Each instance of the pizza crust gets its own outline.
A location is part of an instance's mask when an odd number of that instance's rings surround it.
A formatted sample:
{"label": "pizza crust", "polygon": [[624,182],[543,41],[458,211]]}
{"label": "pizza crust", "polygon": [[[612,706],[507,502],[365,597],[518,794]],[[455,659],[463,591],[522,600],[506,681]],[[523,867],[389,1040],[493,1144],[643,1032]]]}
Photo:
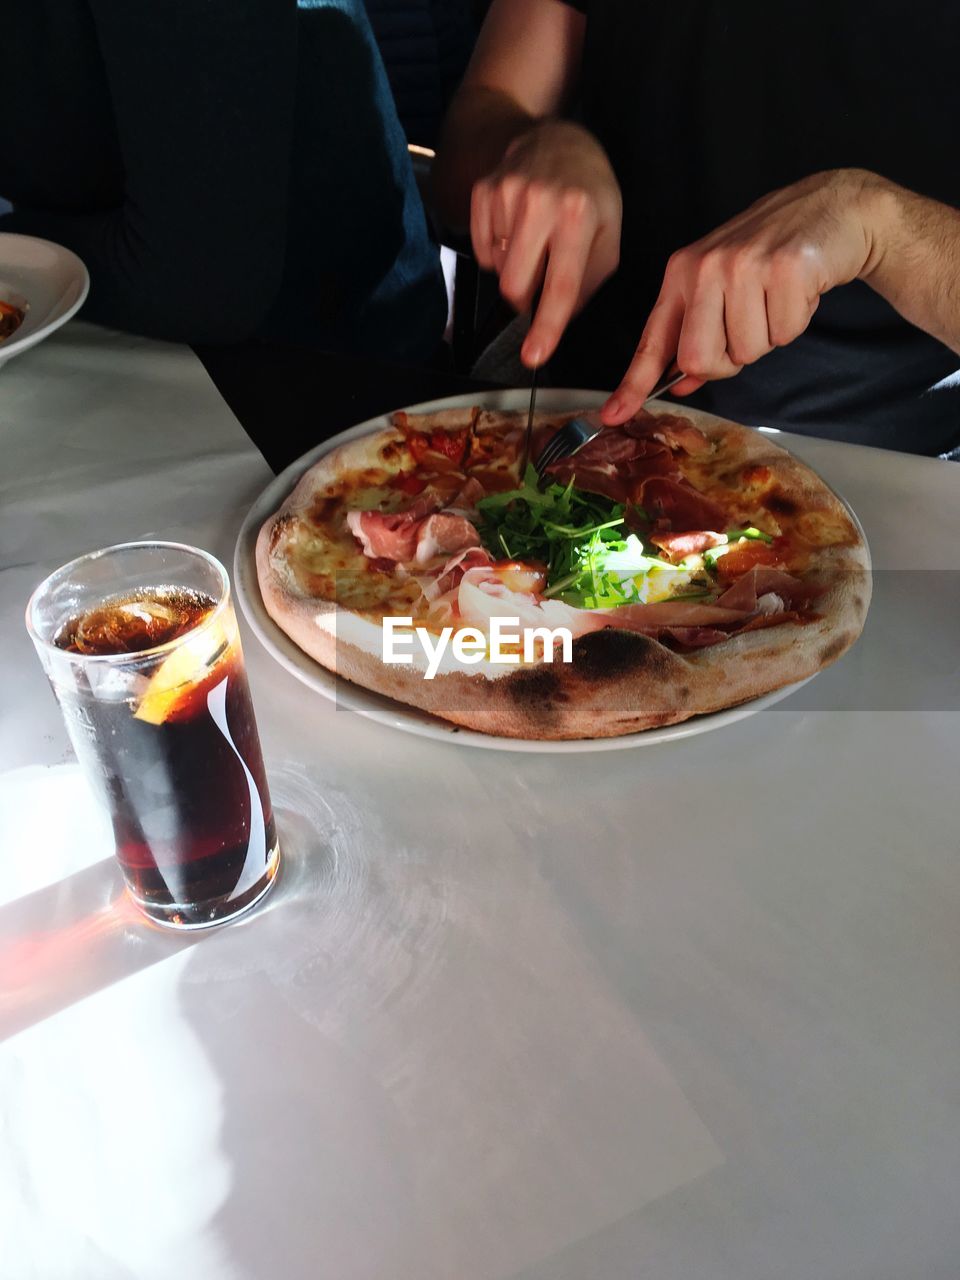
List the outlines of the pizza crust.
{"label": "pizza crust", "polygon": [[[818,549],[810,542],[815,566],[830,586],[814,603],[815,619],[801,624],[791,622],[742,633],[712,647],[681,654],[646,636],[612,627],[574,640],[572,662],[537,663],[519,667],[483,665],[423,679],[423,665],[387,665],[381,660],[382,630],[379,620],[304,594],[289,566],[284,536],[323,491],[364,468],[382,465],[384,449],[403,434],[392,427],[332,450],[303,476],[283,506],[261,529],[256,546],[257,571],[264,603],[272,619],[310,656],[345,679],[468,728],[511,738],[570,739],[611,737],[677,723],[739,704],[813,675],[842,656],[860,636],[872,593],[866,540],[845,506],[818,476],[762,433],[685,408],[681,413],[730,454],[730,469],[769,468],[774,480],[767,487],[773,504],[792,503],[810,517],[811,539],[819,528],[844,537],[841,544]],[[551,415],[555,424],[570,415]]]}

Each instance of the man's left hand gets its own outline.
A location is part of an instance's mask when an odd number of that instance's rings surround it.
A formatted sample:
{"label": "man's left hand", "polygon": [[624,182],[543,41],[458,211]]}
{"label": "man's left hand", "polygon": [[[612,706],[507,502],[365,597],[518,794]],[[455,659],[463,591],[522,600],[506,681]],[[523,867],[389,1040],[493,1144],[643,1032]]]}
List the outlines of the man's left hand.
{"label": "man's left hand", "polygon": [[618,389],[603,407],[602,418],[608,425],[623,422],[637,411],[667,368],[674,365],[686,375],[673,392],[687,395],[708,380],[730,377],[776,348],[790,343],[806,330],[824,292],[868,273],[877,251],[877,197],[894,186],[864,170],[837,170],[820,173],[767,196],[701,240],[673,254],[668,263],[659,297],[648,319],[634,357]]}

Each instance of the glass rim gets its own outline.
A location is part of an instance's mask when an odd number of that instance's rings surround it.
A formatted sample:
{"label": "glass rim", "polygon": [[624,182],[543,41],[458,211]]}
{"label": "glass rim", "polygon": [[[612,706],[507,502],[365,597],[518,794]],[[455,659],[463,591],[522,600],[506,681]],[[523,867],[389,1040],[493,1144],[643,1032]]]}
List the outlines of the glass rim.
{"label": "glass rim", "polygon": [[[52,571],[32,592],[26,606],[25,619],[27,631],[35,644],[70,661],[85,663],[119,664],[136,662],[166,654],[213,625],[230,604],[230,581],[226,568],[219,559],[202,548],[179,542],[158,539],[133,541],[115,544],[82,554]],[[221,581],[221,595],[214,607],[198,624],[165,643],[146,649],[122,653],[102,654],[85,654],[70,652],[40,635],[33,621],[33,616],[42,593],[51,589],[60,580],[65,579],[82,564],[100,559],[113,553],[136,549],[164,549],[188,553],[205,561],[215,570]]]}

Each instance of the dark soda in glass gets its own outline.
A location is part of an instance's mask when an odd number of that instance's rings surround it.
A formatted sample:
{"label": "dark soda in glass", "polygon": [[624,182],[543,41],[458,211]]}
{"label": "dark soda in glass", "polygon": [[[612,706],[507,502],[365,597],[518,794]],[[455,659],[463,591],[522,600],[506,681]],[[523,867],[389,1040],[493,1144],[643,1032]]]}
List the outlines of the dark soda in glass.
{"label": "dark soda in glass", "polygon": [[79,760],[111,816],[118,857],[129,891],[140,907],[153,919],[181,928],[201,927],[230,918],[256,902],[271,885],[279,864],[278,841],[236,622],[228,595],[217,596],[199,586],[166,585],[161,582],[99,600],[59,624],[50,636],[46,663]]}

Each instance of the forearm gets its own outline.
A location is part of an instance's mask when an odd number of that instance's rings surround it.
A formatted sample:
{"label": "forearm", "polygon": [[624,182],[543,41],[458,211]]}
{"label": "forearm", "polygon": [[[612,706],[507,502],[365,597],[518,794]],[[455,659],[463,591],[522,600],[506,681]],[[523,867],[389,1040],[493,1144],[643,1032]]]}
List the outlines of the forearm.
{"label": "forearm", "polygon": [[960,353],[960,211],[868,173],[864,180],[865,221],[871,236],[870,252],[860,276],[911,323]]}
{"label": "forearm", "polygon": [[490,174],[500,163],[510,143],[539,122],[559,116],[578,81],[585,21],[582,13],[556,0],[492,0],[463,82],[449,110],[442,133],[434,170],[433,190],[437,214],[452,230],[465,230],[469,222],[471,191],[477,180]]}
{"label": "forearm", "polygon": [[450,107],[444,125],[432,176],[432,189],[436,210],[445,225],[456,231],[465,231],[469,225],[471,192],[476,181],[490,172],[498,165],[511,142],[537,123],[537,119],[505,92],[481,86],[469,86],[459,91]]}

